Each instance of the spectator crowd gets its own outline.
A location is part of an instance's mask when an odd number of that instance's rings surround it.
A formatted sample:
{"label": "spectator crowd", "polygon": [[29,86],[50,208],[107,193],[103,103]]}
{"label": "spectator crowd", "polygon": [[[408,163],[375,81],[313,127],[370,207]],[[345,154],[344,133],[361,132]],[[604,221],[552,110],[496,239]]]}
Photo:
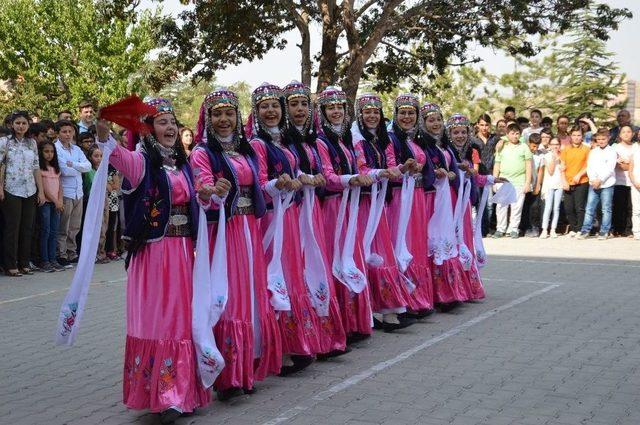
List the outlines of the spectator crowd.
{"label": "spectator crowd", "polygon": [[[629,111],[619,110],[614,128],[598,127],[589,112],[573,118],[563,114],[553,119],[535,108],[526,117],[517,115],[514,107],[508,107],[496,122],[487,114],[480,115],[475,123],[476,136],[472,138],[473,164],[479,174],[500,177],[512,183],[518,192],[517,201],[509,205],[488,203],[482,219],[482,235],[495,238],[508,237],[556,238],[561,235],[583,239],[593,236],[598,238],[631,237],[640,241],[640,146],[638,142],[639,128],[633,125]],[[96,108],[89,101],[79,105],[76,118],[70,110],[59,111],[55,121],[17,110],[5,118],[0,130],[0,213],[0,257],[4,273],[9,276],[29,275],[37,271],[52,272],[72,268],[78,259],[84,215],[94,176],[103,155],[95,142]],[[93,194],[106,198],[96,263],[105,263],[121,259],[127,253],[121,237],[124,223],[120,173],[110,166],[106,194]],[[194,133],[189,127],[180,126],[179,135],[186,152],[190,153],[194,146]],[[113,133],[121,144],[128,145],[126,129]]]}

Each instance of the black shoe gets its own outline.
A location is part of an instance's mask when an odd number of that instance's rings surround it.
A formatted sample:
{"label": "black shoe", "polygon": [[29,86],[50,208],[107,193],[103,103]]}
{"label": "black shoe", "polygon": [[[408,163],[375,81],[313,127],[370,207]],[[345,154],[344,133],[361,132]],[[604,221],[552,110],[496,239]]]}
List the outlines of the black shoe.
{"label": "black shoe", "polygon": [[398,316],[413,318],[417,320],[423,319],[433,314],[435,310],[433,309],[426,309],[422,310],[410,312],[409,311],[401,314]]}
{"label": "black shoe", "polygon": [[165,424],[171,424],[175,422],[181,415],[181,412],[175,409],[171,408],[170,408],[166,410],[165,410],[160,413],[160,423]]}
{"label": "black shoe", "polygon": [[359,342],[364,340],[370,337],[370,335],[368,334],[364,334],[356,332],[352,333],[347,336],[347,344],[351,344]]}
{"label": "black shoe", "polygon": [[243,394],[243,390],[240,388],[233,387],[223,390],[217,390],[216,392],[216,396],[219,401],[226,401],[232,398],[237,397]]}
{"label": "black shoe", "polygon": [[314,356],[296,355],[292,355],[291,358],[293,365],[291,366],[283,366],[278,376],[286,376],[291,374],[296,373],[304,369],[313,363],[314,359]]}
{"label": "black shoe", "polygon": [[247,388],[243,388],[242,390],[245,395],[251,395],[256,393],[257,391],[258,390],[254,387],[250,389]]}
{"label": "black shoe", "polygon": [[395,323],[383,322],[383,329],[385,333],[390,333],[396,330],[405,328],[410,326],[416,323],[417,319],[398,315],[398,319],[399,323]]}
{"label": "black shoe", "polygon": [[373,319],[373,329],[380,330],[384,329],[383,328],[383,323],[374,316]]}
{"label": "black shoe", "polygon": [[439,312],[446,313],[450,312],[454,309],[460,305],[460,303],[458,302],[453,302],[449,303],[441,303],[436,306]]}
{"label": "black shoe", "polygon": [[327,353],[318,354],[315,358],[319,361],[323,361],[327,360],[331,358],[338,357],[348,353],[352,351],[350,347],[345,347],[345,349],[343,350],[333,350]]}

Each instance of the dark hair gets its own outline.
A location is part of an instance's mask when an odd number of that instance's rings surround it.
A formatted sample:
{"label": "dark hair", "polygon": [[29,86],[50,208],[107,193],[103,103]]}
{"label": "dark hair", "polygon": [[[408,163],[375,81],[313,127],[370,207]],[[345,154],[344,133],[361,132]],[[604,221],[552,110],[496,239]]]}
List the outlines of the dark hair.
{"label": "dark hair", "polygon": [[78,135],[77,140],[78,144],[81,144],[84,140],[89,139],[93,142],[94,142],[95,138],[96,137],[92,134],[88,132],[83,132]]}
{"label": "dark hair", "polygon": [[530,115],[536,113],[542,118],[542,112],[538,109],[533,109],[532,111],[531,109]]}
{"label": "dark hair", "polygon": [[[21,117],[26,119],[28,123],[30,122],[30,118],[28,112],[23,110],[19,110],[21,111],[14,111],[9,117],[9,121],[10,125],[9,126],[10,133],[15,139],[15,131],[13,127],[13,123],[14,123],[16,119]],[[26,137],[27,135],[27,138],[29,134],[27,129]]]}
{"label": "dark hair", "polygon": [[528,119],[525,117],[524,117],[521,116],[516,118],[516,123],[521,124],[527,124],[529,123],[529,119]]}
{"label": "dark hair", "polygon": [[88,107],[95,109],[93,102],[92,102],[88,100],[85,100],[79,103],[78,109],[81,110]]}
{"label": "dark hair", "polygon": [[513,112],[515,115],[516,111],[515,107],[511,106],[507,106],[504,111],[504,115],[505,114],[508,112]]}
{"label": "dark hair", "polygon": [[633,133],[635,133],[633,128],[632,125],[626,124],[621,126],[620,125],[618,135],[618,139],[621,140],[620,135],[620,134],[622,131],[622,129],[626,127],[630,129],[632,134],[632,141],[633,141],[635,134]]}
{"label": "dark hair", "polygon": [[379,108],[380,116],[380,120],[376,129],[375,135],[371,133],[368,129],[362,127],[359,120],[357,122],[358,127],[363,138],[372,146],[375,144],[375,148],[379,151],[381,163],[378,162],[372,152],[368,152],[367,146],[364,146],[365,155],[367,158],[367,162],[374,168],[386,168],[386,162],[385,151],[390,142],[385,123],[385,119],[383,110]]}
{"label": "dark hair", "polygon": [[49,119],[43,119],[40,123],[45,129],[45,131],[48,131],[50,129],[55,129],[55,125],[53,121]]}
{"label": "dark hair", "polygon": [[86,157],[89,162],[93,168],[93,164],[91,158],[93,154],[96,150],[100,150],[99,146],[95,143],[91,145],[90,145],[86,153]]}
{"label": "dark hair", "polygon": [[528,141],[529,143],[540,144],[541,142],[541,135],[538,133],[533,133],[529,135]]}
{"label": "dark hair", "polygon": [[546,116],[541,120],[541,124],[545,124],[552,125],[553,123],[553,119],[551,117],[547,116]]}
{"label": "dark hair", "polygon": [[506,124],[507,124],[507,121],[504,119],[500,119],[496,121],[496,126],[498,126],[498,124],[502,122]]}
{"label": "dark hair", "polygon": [[[400,143],[400,148],[399,155],[396,159],[398,164],[406,162],[410,158],[414,157],[413,153],[407,142],[408,137],[408,133],[399,126],[394,119],[392,126],[393,132],[396,137]],[[415,108],[416,114],[416,125],[419,129],[419,125],[418,121],[420,118],[419,108]],[[419,130],[417,131],[414,138],[415,139],[421,138]],[[421,144],[425,141],[420,140]]]}
{"label": "dark hair", "polygon": [[481,121],[483,121],[489,124],[491,124],[491,118],[488,114],[484,113],[482,114],[481,114],[477,120],[477,124],[478,123]]}
{"label": "dark hair", "polygon": [[[303,145],[306,144],[315,150],[317,145],[316,144],[317,134],[314,127],[311,122],[311,126],[306,135],[302,135],[295,126],[290,125],[285,132],[283,141],[285,145],[293,145],[296,149],[297,154],[301,171],[308,174],[315,174],[311,167],[311,162]],[[311,104],[308,105],[311,109]]]}
{"label": "dark hair", "polygon": [[[157,147],[154,144],[157,140],[153,130],[153,125],[154,117],[148,117],[145,121],[152,130],[152,134],[144,136],[142,139],[142,143],[149,158],[151,166],[156,169],[162,167],[163,163],[163,159],[161,154]],[[187,163],[187,156],[183,146],[177,138],[174,144],[175,156],[175,166],[179,168]]]}
{"label": "dark hair", "polygon": [[76,124],[73,121],[69,120],[60,120],[55,123],[55,127],[54,128],[56,132],[60,132],[60,130],[64,127],[72,127],[77,135],[78,131]]}
{"label": "dark hair", "polygon": [[557,116],[556,122],[560,122],[558,121],[563,118],[567,119],[567,121],[571,121],[569,116],[565,114],[564,114]]}
{"label": "dark hair", "polygon": [[69,115],[73,116],[73,113],[70,111],[66,109],[64,110],[62,110],[58,112],[57,117],[59,121],[61,115],[65,113],[69,114]]}
{"label": "dark hair", "polygon": [[[347,173],[352,168],[352,164],[345,154],[340,146],[340,135],[336,134],[330,126],[329,121],[326,115],[326,106],[321,104],[320,111],[323,115],[325,123],[322,126],[322,131],[338,155],[340,163],[340,167],[343,173]],[[349,151],[353,151],[353,143],[351,131],[347,128],[343,130],[342,141]],[[344,113],[347,113],[347,106],[345,103]],[[356,169],[351,171],[357,171]]]}
{"label": "dark hair", "polygon": [[582,136],[584,133],[582,129],[579,125],[575,125],[571,127],[568,133],[570,134],[574,132],[580,132]]}
{"label": "dark hair", "polygon": [[521,131],[520,127],[516,124],[509,124],[507,127],[507,133],[510,132],[516,132],[521,133]]}
{"label": "dark hair", "polygon": [[[594,136],[595,137],[601,136],[608,137],[609,137],[610,133],[610,131],[608,128],[604,127],[600,128],[599,128]],[[625,126],[620,127],[632,127],[627,125]]]}
{"label": "dark hair", "polygon": [[46,133],[47,132],[47,128],[43,125],[40,123],[32,123],[29,127],[28,131],[27,133],[28,137],[32,137],[34,138],[38,135],[42,133]]}
{"label": "dark hair", "polygon": [[2,126],[0,126],[0,137],[6,136],[11,134],[11,132],[9,128]]}
{"label": "dark hair", "polygon": [[[196,144],[195,139],[195,135],[192,129],[188,127],[184,126],[183,126],[179,128],[179,133],[180,143],[184,132],[190,131],[188,132],[190,132],[192,136],[192,140],[189,146],[188,147],[189,150],[193,150],[195,148]],[[236,112],[239,113],[239,111]]]}
{"label": "dark hair", "polygon": [[549,128],[545,128],[540,131],[541,136],[543,134],[549,135],[552,139],[553,137],[553,132]]}
{"label": "dark hair", "polygon": [[43,151],[45,146],[51,146],[53,150],[53,157],[48,165],[52,166],[56,172],[56,173],[60,174],[60,168],[58,159],[57,152],[55,144],[48,140],[38,145],[39,163],[40,169],[46,171],[47,169],[47,165],[44,156]]}

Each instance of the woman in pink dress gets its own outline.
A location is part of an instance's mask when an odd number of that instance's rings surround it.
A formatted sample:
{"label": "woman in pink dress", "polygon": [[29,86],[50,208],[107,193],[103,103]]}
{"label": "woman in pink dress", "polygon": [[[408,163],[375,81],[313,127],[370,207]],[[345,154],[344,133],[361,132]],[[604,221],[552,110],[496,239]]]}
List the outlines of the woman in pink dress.
{"label": "woman in pink dress", "polygon": [[[305,186],[303,197],[313,197],[302,201],[311,203],[311,229],[307,223],[308,217],[300,216],[300,234],[305,236],[308,243],[303,244],[303,256],[305,263],[305,276],[311,297],[320,321],[319,337],[322,351],[319,357],[324,358],[337,356],[346,353],[346,334],[343,326],[337,301],[328,249],[328,244],[333,243],[333,239],[327,239],[321,206],[316,192],[321,192],[326,183],[322,173],[322,166],[316,142],[317,136],[314,125],[314,119],[310,89],[298,81],[293,81],[283,88],[286,114],[287,128],[283,142],[297,157],[300,171],[313,181],[314,185]],[[313,271],[317,269],[320,276],[315,276]]]}
{"label": "woman in pink dress", "polygon": [[[444,123],[442,113],[438,105],[431,103],[425,103],[421,108],[423,136],[426,144],[425,152],[431,160],[436,178],[441,179],[448,178],[450,186],[451,205],[434,205],[434,215],[437,209],[442,213],[447,214],[453,217],[458,183],[458,169],[454,154],[450,147],[450,143],[444,129]],[[434,286],[434,302],[441,311],[449,311],[469,298],[466,289],[469,285],[464,282],[467,278],[457,256],[446,259],[440,264],[436,264],[433,257],[432,246],[430,251],[432,266],[432,275]],[[426,196],[435,196],[428,192]]]}
{"label": "woman in pink dress", "polygon": [[[228,301],[222,315],[213,329],[217,345],[225,360],[225,366],[214,384],[219,400],[254,391],[254,382],[263,380],[268,374],[277,374],[280,370],[282,355],[280,335],[274,311],[270,306],[266,280],[266,265],[261,243],[261,233],[258,220],[265,214],[265,202],[258,180],[258,165],[255,153],[244,136],[236,93],[225,89],[217,89],[206,96],[201,107],[196,138],[198,143],[189,158],[196,179],[196,188],[203,185],[212,185],[221,180],[230,182],[229,196],[225,199],[226,233],[226,247],[228,270]],[[217,232],[219,210],[215,207],[207,211],[209,238],[212,252]]]}
{"label": "woman in pink dress", "polygon": [[[312,180],[304,175],[298,176],[299,167],[296,157],[283,143],[285,124],[284,106],[281,89],[275,85],[264,83],[252,92],[252,112],[247,125],[251,145],[258,158],[258,180],[268,202],[267,212],[260,222],[262,233],[266,243],[266,257],[268,264],[268,286],[272,293],[272,304],[276,311],[281,334],[284,356],[281,376],[299,371],[313,362],[314,355],[323,352],[320,341],[320,321],[309,296],[303,272],[304,266],[300,236],[299,223],[298,191],[306,184],[314,184]],[[281,241],[286,241],[286,250],[276,244],[281,235]],[[283,217],[279,219],[276,208],[280,211],[284,210]],[[282,234],[277,234],[280,227]]]}
{"label": "woman in pink dress", "polygon": [[[428,197],[424,188],[431,185],[435,178],[431,162],[423,150],[416,142],[420,138],[419,127],[419,101],[413,94],[402,94],[397,97],[394,104],[394,116],[389,137],[392,143],[395,157],[400,162],[405,162],[409,159],[416,159],[420,172],[410,177],[415,179],[415,186],[406,234],[406,245],[412,257],[405,273],[406,277],[411,280],[415,287],[409,299],[408,315],[417,318],[424,318],[433,312],[433,285],[428,250],[428,225],[429,215],[433,208],[433,196]],[[402,209],[401,194],[402,182],[392,182],[393,198],[388,207],[389,225],[393,241],[397,241],[399,222]]]}
{"label": "woman in pink dress", "polygon": [[171,105],[166,99],[154,99],[148,103],[158,112],[146,118],[152,133],[141,139],[139,151],[132,152],[116,144],[104,122],[98,123],[98,136],[101,141],[107,140],[114,148],[109,163],[124,175],[123,189],[126,218],[126,230],[122,238],[130,240],[127,261],[127,330],[123,384],[125,406],[134,409],[148,409],[152,412],[161,412],[162,423],[171,423],[181,414],[209,404],[210,394],[202,385],[197,373],[196,357],[192,335],[192,281],[194,257],[194,241],[198,219],[198,201],[207,206],[214,189],[221,196],[224,192],[223,182],[215,187],[204,185],[196,192],[191,171],[183,146],[179,141],[175,115]]}
{"label": "woman in pink dress", "polygon": [[[454,114],[447,121],[446,126],[449,137],[452,143],[453,150],[460,170],[465,171],[467,179],[471,185],[471,195],[467,205],[463,205],[464,211],[462,218],[464,230],[464,242],[466,246],[471,252],[473,256],[470,269],[465,271],[469,285],[468,290],[469,296],[468,301],[475,301],[485,298],[485,293],[477,266],[477,259],[474,247],[473,230],[471,208],[473,204],[477,203],[478,193],[477,188],[493,184],[495,180],[493,176],[487,175],[481,175],[475,170],[474,165],[480,163],[480,156],[478,151],[471,144],[470,138],[472,127],[468,118],[461,114]],[[458,196],[462,196],[459,192]]]}
{"label": "woman in pink dress", "polygon": [[[358,220],[359,231],[367,238],[367,227],[371,227],[370,215],[380,214],[377,229],[374,224],[371,228],[374,233],[370,249],[370,258],[364,258],[367,262],[367,276],[369,281],[374,319],[381,323],[376,324],[387,332],[406,327],[414,323],[416,319],[397,315],[405,312],[409,304],[410,294],[397,265],[384,202],[378,207],[372,197],[372,193],[368,191],[361,197]],[[392,145],[388,136],[383,117],[381,99],[376,94],[362,94],[356,101],[357,120],[352,127],[352,136],[357,159],[358,171],[378,179],[398,179],[404,171],[414,170],[416,163],[414,159],[410,159],[404,164],[397,167]],[[368,254],[365,240],[365,256]],[[373,208],[374,214],[369,213]],[[380,196],[387,196],[386,192]]]}
{"label": "woman in pink dress", "polygon": [[[347,230],[352,210],[346,206],[352,196],[356,196],[354,208],[359,206],[359,194],[352,192],[364,186],[370,186],[373,182],[372,178],[364,174],[359,174],[349,126],[350,121],[347,114],[347,99],[345,93],[339,88],[330,86],[318,95],[318,133],[317,148],[326,185],[321,193],[322,199],[323,224],[327,238],[327,255],[332,264],[333,274],[333,288],[335,288],[343,325],[349,344],[369,337],[372,332],[371,320],[372,316],[371,304],[362,244],[362,234],[356,234],[348,244],[347,239]],[[349,273],[342,273],[342,254],[346,244],[349,252],[346,256],[353,267]],[[357,213],[353,221],[353,232],[357,232]],[[342,210],[342,223],[337,223]],[[340,208],[344,200],[344,209]]]}

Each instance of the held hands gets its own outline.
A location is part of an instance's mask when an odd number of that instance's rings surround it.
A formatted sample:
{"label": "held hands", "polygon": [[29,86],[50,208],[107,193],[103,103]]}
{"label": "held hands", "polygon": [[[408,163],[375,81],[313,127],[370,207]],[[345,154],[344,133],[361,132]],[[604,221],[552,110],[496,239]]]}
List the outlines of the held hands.
{"label": "held hands", "polygon": [[278,178],[275,184],[275,187],[279,190],[283,190],[288,188],[289,183],[291,180],[290,176],[287,174],[283,174],[278,177]]}
{"label": "held hands", "polygon": [[58,201],[54,203],[57,211],[59,212],[63,212],[64,210],[64,205],[62,201]]}
{"label": "held hands", "polygon": [[374,182],[374,181],[370,176],[366,175],[358,175],[353,177],[349,180],[349,184],[353,186],[371,186]]}
{"label": "held hands", "polygon": [[305,174],[301,174],[298,178],[299,181],[302,185],[307,186],[315,186],[315,178]]}
{"label": "held hands", "polygon": [[433,171],[437,179],[443,178],[447,176],[447,172],[445,169],[441,168],[438,168]]}
{"label": "held hands", "polygon": [[38,205],[41,206],[45,204],[46,202],[46,198],[43,192],[38,192]]}
{"label": "held hands", "polygon": [[413,158],[409,158],[404,164],[399,167],[401,172],[404,173],[408,171],[408,172],[415,173],[419,164]]}
{"label": "held hands", "polygon": [[[401,171],[397,168],[393,167],[395,168],[389,168],[385,170],[387,174],[388,177],[385,177],[391,179],[396,179],[401,177],[402,175]],[[382,177],[382,172],[380,176]]]}
{"label": "held hands", "polygon": [[209,184],[205,184],[201,186],[197,189],[198,196],[202,201],[207,202],[211,199],[211,197],[215,190],[215,187]]}
{"label": "held hands", "polygon": [[459,169],[465,172],[468,172],[470,168],[467,163],[463,162],[458,164]]}
{"label": "held hands", "polygon": [[326,185],[326,180],[322,174],[319,173],[315,175],[313,179],[316,187],[321,187]]}
{"label": "held hands", "polygon": [[213,191],[218,197],[222,198],[226,196],[231,188],[231,184],[227,179],[223,178],[219,178],[216,182]]}

